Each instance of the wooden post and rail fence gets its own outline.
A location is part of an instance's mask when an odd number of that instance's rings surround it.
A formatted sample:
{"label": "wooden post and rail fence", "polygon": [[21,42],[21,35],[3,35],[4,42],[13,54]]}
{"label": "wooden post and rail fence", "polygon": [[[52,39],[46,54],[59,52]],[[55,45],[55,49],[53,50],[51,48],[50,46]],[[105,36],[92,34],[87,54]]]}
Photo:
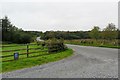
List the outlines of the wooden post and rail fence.
{"label": "wooden post and rail fence", "polygon": [[[4,54],[6,53],[6,54],[10,52],[13,54],[5,55],[0,56],[0,58],[3,58],[1,59],[9,57],[14,57],[14,59],[6,60],[2,60],[2,62],[6,62],[10,61],[17,60],[16,58],[19,58],[19,55],[26,55],[27,59],[29,56],[29,54],[34,54],[32,53],[36,54],[34,53],[44,52],[48,52],[48,50],[44,50],[44,48],[42,47],[37,48],[39,47],[36,48],[31,48],[28,46],[33,45],[38,45],[36,44],[22,44],[20,45],[5,46],[0,46],[3,47],[13,47],[22,46],[26,46],[26,48],[17,49],[11,50],[3,50],[1,51],[3,55]],[[19,53],[15,51],[23,51],[21,50],[25,50],[27,51],[23,53]],[[38,51],[34,51],[30,52],[29,50],[40,50]]]}
{"label": "wooden post and rail fence", "polygon": [[[17,49],[11,50],[3,50],[1,51],[3,55],[4,53],[5,55],[0,56],[0,58],[2,58],[2,62],[6,62],[16,60],[18,60],[20,55],[25,55],[27,56],[23,58],[25,58],[32,57],[28,55],[33,54],[41,52],[47,52],[44,54],[40,54],[43,55],[50,55],[48,54],[52,53],[65,50],[64,48],[64,44],[63,43],[61,44],[53,44],[46,47],[46,46],[39,45],[35,44],[23,44],[8,46],[6,46],[4,45],[0,47],[15,47],[22,46],[26,46],[26,48]],[[34,48],[30,48],[30,45],[35,45],[39,47]],[[12,59],[8,60],[4,60],[3,58],[7,58],[8,57],[12,57]],[[23,52],[21,52],[20,53],[16,51],[23,51],[21,50],[25,50],[23,54]],[[10,52],[12,54],[6,55],[6,54]],[[30,50],[35,50],[31,52],[30,51]],[[40,51],[35,51],[38,50]],[[39,54],[38,56],[40,56]]]}

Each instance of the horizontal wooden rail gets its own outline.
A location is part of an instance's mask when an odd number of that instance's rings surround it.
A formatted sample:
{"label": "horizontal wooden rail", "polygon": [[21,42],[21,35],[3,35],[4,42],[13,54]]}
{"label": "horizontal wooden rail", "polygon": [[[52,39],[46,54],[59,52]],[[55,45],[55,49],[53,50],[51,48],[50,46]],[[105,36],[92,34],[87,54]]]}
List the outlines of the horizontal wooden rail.
{"label": "horizontal wooden rail", "polygon": [[4,52],[10,52],[15,51],[26,50],[26,48],[22,48],[24,49],[20,49],[10,50],[1,51]]}
{"label": "horizontal wooden rail", "polygon": [[[22,48],[24,49],[20,49],[10,50],[1,51],[4,52],[8,52],[17,51],[24,50],[28,50],[26,48]],[[29,50],[35,50],[40,49],[42,48],[29,48]]]}
{"label": "horizontal wooden rail", "polygon": [[12,55],[0,56],[0,58],[2,58],[14,56],[13,53]]}
{"label": "horizontal wooden rail", "polygon": [[[41,52],[45,52],[49,50],[39,50],[41,51],[36,51],[30,52],[27,54],[31,54]],[[8,55],[4,56],[0,56],[0,58],[4,58],[13,56],[15,55]],[[26,55],[27,53],[21,53],[18,55]]]}
{"label": "horizontal wooden rail", "polygon": [[[46,55],[51,55],[48,53],[44,54],[41,54],[37,55],[29,56],[29,58],[41,56]],[[15,61],[14,59],[11,59],[7,60],[2,60],[2,62],[4,62]],[[23,58],[19,58],[19,60],[24,59],[25,59],[25,57]],[[20,55],[22,55],[21,53]],[[37,53],[37,52],[36,51],[36,53]],[[25,54],[25,53],[24,52],[24,54]],[[54,54],[54,53],[53,52],[53,54]]]}
{"label": "horizontal wooden rail", "polygon": [[42,48],[29,48],[29,50],[35,50],[40,49]]}
{"label": "horizontal wooden rail", "polygon": [[21,46],[32,45],[38,45],[36,44],[18,44],[16,45],[10,45],[12,46],[4,45],[0,45],[0,47],[12,47]]}

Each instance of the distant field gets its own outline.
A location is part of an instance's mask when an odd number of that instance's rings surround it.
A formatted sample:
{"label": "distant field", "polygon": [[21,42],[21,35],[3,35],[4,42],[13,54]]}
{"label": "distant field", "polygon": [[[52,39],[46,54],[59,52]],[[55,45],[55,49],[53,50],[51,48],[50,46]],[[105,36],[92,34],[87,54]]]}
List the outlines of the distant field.
{"label": "distant field", "polygon": [[100,40],[88,39],[80,39],[78,40],[65,40],[64,43],[67,44],[72,44],[86,46],[90,46],[101,47],[112,48],[116,48],[120,49],[120,44],[119,46],[120,42],[119,44],[120,41],[118,40],[102,40],[98,39]]}
{"label": "distant field", "polygon": [[[52,54],[51,52],[51,54],[46,51],[47,49],[48,48],[43,48],[43,47],[39,45],[40,46],[36,45],[30,45],[29,48],[41,48],[37,50],[29,50],[29,52],[35,52],[37,53],[29,54],[29,55],[28,59],[26,54],[24,55],[19,55],[19,60],[14,60],[14,56],[2,58],[2,61],[9,60],[13,59],[12,60],[14,61],[2,62],[2,72],[6,72],[10,71],[24,68],[29,67],[36,66],[34,65],[39,65],[50,62],[62,59],[66,57],[71,55],[72,54],[72,50],[70,49],[64,50],[66,51],[59,52]],[[3,44],[2,51],[9,50],[21,49],[25,48],[26,50],[26,45],[16,44]],[[6,52],[2,52],[2,54],[0,56],[12,55],[16,52],[19,52],[19,54],[25,53],[28,51],[24,50],[20,50],[18,51]],[[42,50],[44,51],[41,51]]]}

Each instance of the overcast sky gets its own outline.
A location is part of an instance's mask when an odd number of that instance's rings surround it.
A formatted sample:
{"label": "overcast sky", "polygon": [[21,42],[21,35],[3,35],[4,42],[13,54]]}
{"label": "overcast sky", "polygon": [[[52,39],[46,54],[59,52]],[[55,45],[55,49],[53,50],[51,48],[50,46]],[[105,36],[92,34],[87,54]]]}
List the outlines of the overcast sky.
{"label": "overcast sky", "polygon": [[52,1],[54,2],[8,2],[2,3],[2,15],[0,12],[0,14],[2,17],[6,15],[8,16],[10,20],[16,27],[21,28],[24,30],[44,31],[56,30],[65,31],[78,31],[82,30],[87,31],[85,30],[90,30],[94,27],[92,26],[98,26],[102,29],[106,27],[108,23],[114,23],[118,28],[118,3],[116,2],[70,2],[68,1],[56,2]]}

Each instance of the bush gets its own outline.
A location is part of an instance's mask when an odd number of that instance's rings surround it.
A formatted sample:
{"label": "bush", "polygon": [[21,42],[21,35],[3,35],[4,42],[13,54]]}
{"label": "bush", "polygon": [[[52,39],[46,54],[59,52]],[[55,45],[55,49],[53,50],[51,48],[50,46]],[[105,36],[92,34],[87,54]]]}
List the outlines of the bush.
{"label": "bush", "polygon": [[48,52],[50,53],[54,52],[63,51],[67,48],[64,44],[62,39],[57,39],[53,38],[55,39],[50,39],[45,42],[45,43],[48,48]]}

